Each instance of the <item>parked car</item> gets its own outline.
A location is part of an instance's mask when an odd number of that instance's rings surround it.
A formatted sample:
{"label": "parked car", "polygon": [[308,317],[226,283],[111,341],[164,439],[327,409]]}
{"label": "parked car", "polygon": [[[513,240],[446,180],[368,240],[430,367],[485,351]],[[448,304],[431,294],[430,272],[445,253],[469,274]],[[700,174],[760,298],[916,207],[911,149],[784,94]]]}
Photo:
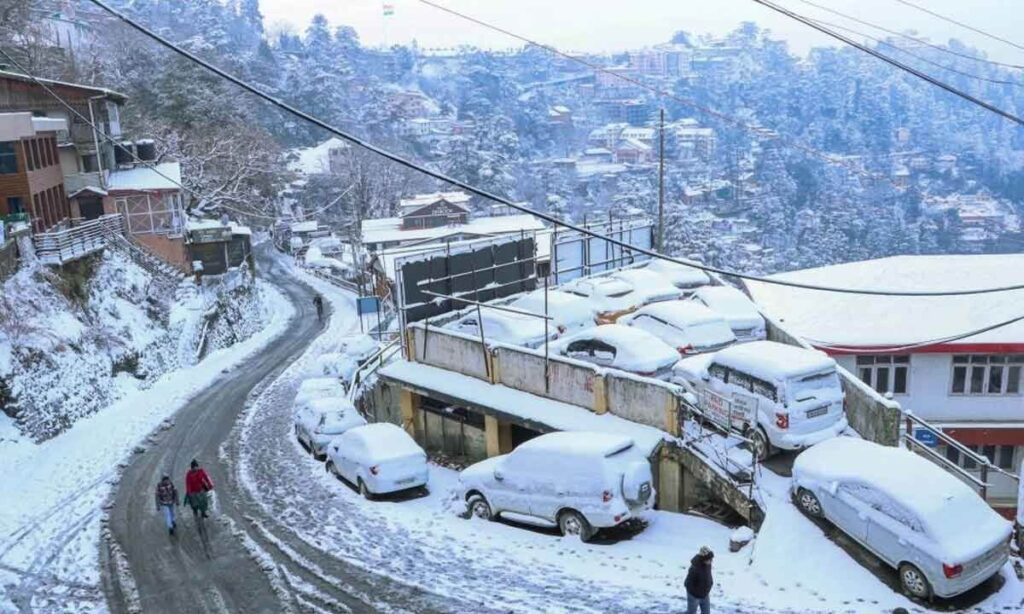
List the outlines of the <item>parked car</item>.
{"label": "parked car", "polygon": [[365,425],[366,421],[358,412],[350,401],[343,397],[322,397],[308,400],[295,405],[294,426],[297,439],[319,460],[323,460],[326,454],[325,450],[329,442],[354,427]]}
{"label": "parked car", "polygon": [[298,407],[306,402],[315,398],[332,397],[343,397],[346,393],[345,387],[341,380],[335,377],[316,377],[306,379],[301,382],[293,403],[294,407]]}
{"label": "parked car", "polygon": [[671,374],[672,367],[680,359],[677,351],[646,331],[620,324],[604,324],[558,340],[550,345],[550,352],[603,366],[630,372],[645,376],[667,379]]}
{"label": "parked car", "polygon": [[644,268],[663,277],[677,288],[686,291],[691,291],[696,288],[710,284],[712,279],[701,269],[680,264],[671,261],[659,259],[652,259]]}
{"label": "parked car", "polygon": [[661,302],[646,306],[620,319],[619,323],[646,331],[677,350],[680,355],[686,356],[718,351],[736,342],[736,337],[723,317],[696,302],[678,300]]}
{"label": "parked car", "polygon": [[955,596],[973,588],[998,572],[1008,559],[1012,525],[997,514],[972,489],[937,465],[917,454],[901,448],[884,446],[860,439],[839,437],[816,445],[799,456],[793,466],[792,490],[797,504],[808,515],[825,518],[897,571],[903,591],[918,599]]}
{"label": "parked car", "polygon": [[416,488],[424,488],[428,482],[427,455],[405,430],[391,423],[376,423],[351,428],[328,445],[326,470],[356,486],[361,494],[368,499],[376,495],[396,492]]}
{"label": "parked car", "polygon": [[598,312],[598,323],[612,323],[619,317],[634,310],[643,303],[643,299],[635,293],[632,285],[625,280],[607,276],[582,278],[569,282],[561,287],[562,291],[589,299],[591,303]]}
{"label": "parked car", "polygon": [[[596,325],[598,313],[591,301],[580,296],[552,289],[547,291],[547,314],[552,318],[549,324],[560,336],[573,333]],[[545,291],[541,289],[530,292],[519,297],[508,304],[511,307],[539,314],[545,314]]]}
{"label": "parked car", "polygon": [[559,432],[542,435],[524,443],[508,454],[496,456],[466,468],[460,475],[461,496],[473,516],[486,519],[499,517],[541,526],[558,527],[563,535],[574,535],[587,542],[599,528],[613,527],[636,517],[653,506],[655,496],[650,463],[636,448],[632,439],[620,435],[590,432]]}
{"label": "parked car", "polygon": [[481,335],[481,322],[482,320],[484,338],[489,342],[500,342],[532,348],[544,345],[545,338],[552,341],[557,335],[557,328],[549,326],[546,333],[544,319],[537,317],[484,307],[479,310],[470,308],[464,316],[444,327],[477,337]]}
{"label": "parked car", "polygon": [[766,324],[756,305],[741,291],[729,286],[705,286],[694,291],[691,298],[723,316],[729,324],[739,342],[745,342],[766,339]]}
{"label": "parked car", "polygon": [[613,278],[623,280],[632,285],[636,294],[644,305],[681,298],[683,292],[658,273],[642,268],[620,270],[612,275]]}
{"label": "parked car", "polygon": [[751,439],[752,451],[757,459],[763,461],[777,449],[799,450],[840,434],[848,425],[844,410],[844,395],[834,360],[821,352],[768,341],[759,341],[727,347],[715,353],[683,359],[673,368],[671,380],[688,389],[690,402],[714,423],[743,432]]}

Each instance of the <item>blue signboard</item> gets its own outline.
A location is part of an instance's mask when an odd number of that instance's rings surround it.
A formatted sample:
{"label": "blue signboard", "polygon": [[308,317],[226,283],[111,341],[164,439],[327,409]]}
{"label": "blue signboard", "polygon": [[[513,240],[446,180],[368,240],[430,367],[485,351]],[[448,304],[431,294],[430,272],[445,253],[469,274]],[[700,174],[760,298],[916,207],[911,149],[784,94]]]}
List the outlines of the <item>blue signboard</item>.
{"label": "blue signboard", "polygon": [[936,447],[938,444],[938,435],[930,430],[922,429],[914,429],[914,439],[924,445],[930,447]]}
{"label": "blue signboard", "polygon": [[378,312],[380,308],[380,299],[375,296],[365,296],[357,298],[357,312],[359,316]]}

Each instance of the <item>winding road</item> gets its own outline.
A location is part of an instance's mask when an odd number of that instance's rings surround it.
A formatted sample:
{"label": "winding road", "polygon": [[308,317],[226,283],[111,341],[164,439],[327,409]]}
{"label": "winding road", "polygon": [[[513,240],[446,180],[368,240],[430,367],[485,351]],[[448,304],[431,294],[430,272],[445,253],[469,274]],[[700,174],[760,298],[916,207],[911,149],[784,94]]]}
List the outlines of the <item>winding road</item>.
{"label": "winding road", "polygon": [[[133,458],[123,473],[109,515],[110,537],[101,546],[104,589],[111,612],[211,612],[362,611],[375,610],[432,612],[449,611],[454,607],[431,595],[333,558],[301,541],[275,519],[266,515],[241,484],[234,457],[237,451],[236,423],[249,403],[268,387],[324,330],[312,310],[312,289],[298,281],[277,258],[263,253],[259,268],[262,278],[278,287],[293,302],[297,313],[284,334],[246,364],[225,374],[174,415],[174,425],[156,436],[154,444]],[[170,473],[181,491],[186,468],[192,457],[200,460],[216,485],[216,505],[207,526],[210,548],[205,549],[188,508],[180,507],[177,536],[168,536],[154,503],[153,490],[162,473]]]}

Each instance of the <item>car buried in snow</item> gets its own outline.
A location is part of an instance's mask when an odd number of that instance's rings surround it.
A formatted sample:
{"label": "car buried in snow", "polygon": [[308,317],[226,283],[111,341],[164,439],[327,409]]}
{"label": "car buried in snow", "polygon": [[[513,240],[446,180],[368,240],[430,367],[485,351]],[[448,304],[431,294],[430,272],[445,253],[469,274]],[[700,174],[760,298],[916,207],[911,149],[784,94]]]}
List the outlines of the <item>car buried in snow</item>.
{"label": "car buried in snow", "polygon": [[520,445],[509,454],[496,456],[470,466],[460,473],[459,480],[461,496],[471,516],[489,520],[499,517],[537,526],[557,527],[564,536],[575,536],[586,542],[598,529],[616,526],[639,516],[653,506],[655,497],[650,463],[636,448],[631,438],[615,434],[591,432],[557,432],[539,436]]}
{"label": "car buried in snow", "polygon": [[755,304],[741,291],[730,286],[705,286],[693,291],[691,299],[707,307],[723,316],[729,324],[739,343],[766,339],[766,322]]}
{"label": "car buried in snow", "polygon": [[711,283],[710,277],[701,269],[658,258],[651,260],[643,269],[657,274],[685,293],[689,293],[697,288]]}
{"label": "car buried in snow", "polygon": [[622,280],[633,286],[634,292],[639,298],[642,305],[647,305],[659,302],[677,299],[682,297],[683,292],[662,276],[655,272],[642,268],[621,270],[612,274],[613,278]]}
{"label": "car buried in snow", "polygon": [[777,450],[800,450],[837,435],[848,427],[844,406],[844,396],[835,361],[822,352],[768,341],[757,341],[731,346],[717,352],[683,359],[675,365],[670,379],[687,390],[686,400],[703,416],[724,429],[739,432],[750,439],[752,454],[762,462]]}
{"label": "car buried in snow", "polygon": [[589,300],[598,313],[597,318],[598,323],[613,323],[617,318],[634,310],[643,304],[644,299],[634,291],[634,286],[625,280],[608,276],[599,276],[576,279],[561,286],[560,290]]}
{"label": "car buried in snow", "polygon": [[557,336],[572,334],[581,330],[595,326],[597,322],[597,310],[588,299],[579,296],[556,290],[548,290],[545,297],[545,289],[538,289],[517,297],[507,305],[511,307],[536,314],[543,315],[546,309],[550,318],[549,327],[557,332]]}
{"label": "car buried in snow", "polygon": [[382,422],[355,427],[336,438],[328,445],[326,470],[354,485],[365,498],[370,499],[377,495],[399,492],[418,488],[425,489],[429,476],[426,453],[405,430],[391,423]]}
{"label": "car buried in snow", "polygon": [[647,377],[666,379],[671,375],[673,366],[680,358],[676,350],[646,331],[620,324],[603,324],[560,339],[550,345],[550,352],[578,360]]}
{"label": "car buried in snow", "polygon": [[303,380],[300,384],[292,405],[296,408],[309,401],[316,398],[331,397],[340,397],[345,396],[346,391],[344,385],[340,379],[336,377],[316,377]]}
{"label": "car buried in snow", "polygon": [[546,327],[542,317],[485,307],[468,309],[465,314],[457,320],[448,324],[444,328],[480,338],[482,322],[483,338],[488,342],[496,342],[532,348],[542,346],[546,340],[553,340],[558,334],[557,328],[549,325]]}
{"label": "car buried in snow", "polygon": [[366,421],[346,397],[319,397],[295,405],[294,428],[297,440],[318,460],[325,460],[327,445],[334,439],[352,428],[365,425]]}
{"label": "car buried in snow", "polygon": [[646,331],[677,350],[681,356],[686,356],[718,351],[736,342],[736,338],[724,318],[696,302],[679,300],[661,302],[646,306],[631,314],[619,319],[619,323]]}
{"label": "car buried in snow", "polygon": [[936,464],[913,452],[849,437],[838,437],[818,444],[801,454],[794,463],[791,490],[796,503],[807,515],[826,519],[895,570],[905,594],[924,601],[934,596],[946,598],[966,592],[996,574],[1008,560],[1013,526],[993,510],[968,486]]}

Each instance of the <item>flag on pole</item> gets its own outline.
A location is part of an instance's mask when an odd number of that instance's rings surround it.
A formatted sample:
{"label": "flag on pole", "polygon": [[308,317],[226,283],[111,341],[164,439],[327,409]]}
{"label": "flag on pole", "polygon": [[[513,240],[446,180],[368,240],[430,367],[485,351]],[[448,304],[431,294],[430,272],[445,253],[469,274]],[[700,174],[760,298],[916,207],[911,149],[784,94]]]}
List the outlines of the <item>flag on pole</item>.
{"label": "flag on pole", "polygon": [[394,15],[394,4],[386,3],[382,5],[383,12],[383,16],[387,17]]}

